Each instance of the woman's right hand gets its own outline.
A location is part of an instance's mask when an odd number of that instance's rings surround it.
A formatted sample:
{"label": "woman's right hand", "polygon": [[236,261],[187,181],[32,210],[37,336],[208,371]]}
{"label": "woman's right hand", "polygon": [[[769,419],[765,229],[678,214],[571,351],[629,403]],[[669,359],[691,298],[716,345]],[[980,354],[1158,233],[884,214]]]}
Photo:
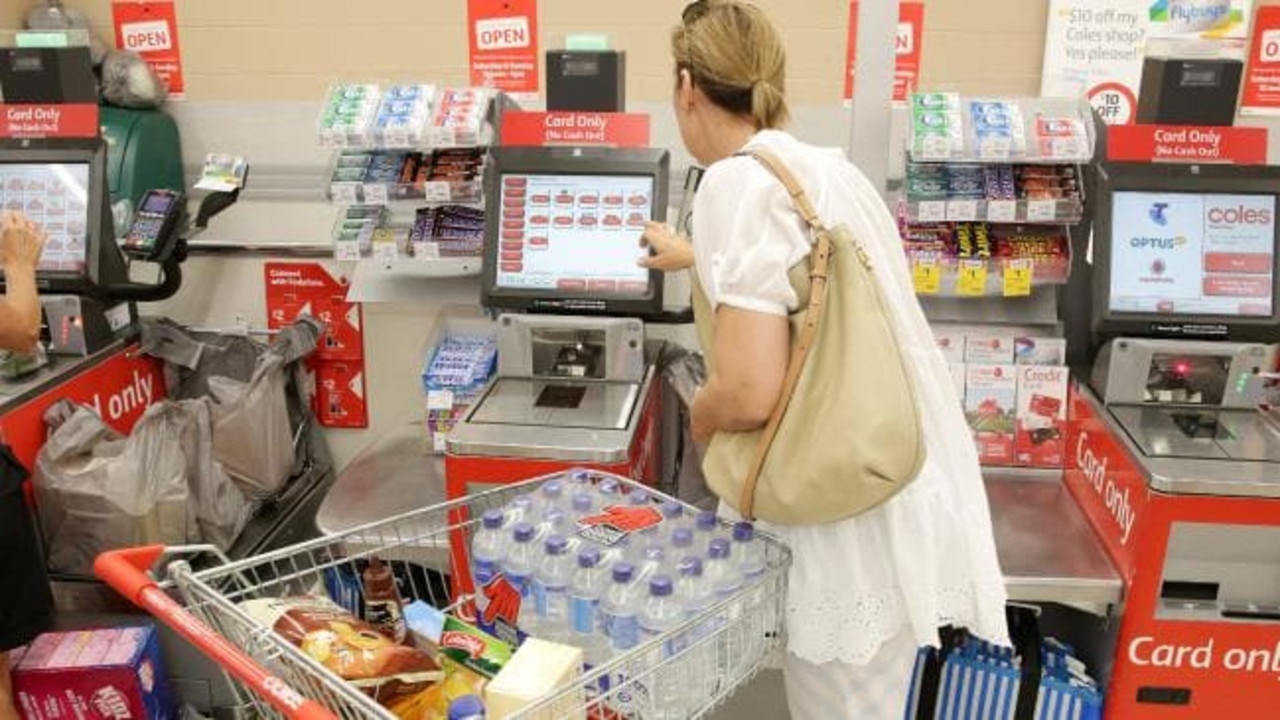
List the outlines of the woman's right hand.
{"label": "woman's right hand", "polygon": [[0,218],[0,265],[6,269],[21,270],[34,270],[39,260],[47,236],[39,226],[17,211],[6,211]]}
{"label": "woman's right hand", "polygon": [[651,254],[641,258],[638,263],[645,268],[669,272],[690,269],[694,264],[694,256],[692,246],[688,239],[676,233],[665,223],[649,222],[640,241],[641,246],[651,249]]}

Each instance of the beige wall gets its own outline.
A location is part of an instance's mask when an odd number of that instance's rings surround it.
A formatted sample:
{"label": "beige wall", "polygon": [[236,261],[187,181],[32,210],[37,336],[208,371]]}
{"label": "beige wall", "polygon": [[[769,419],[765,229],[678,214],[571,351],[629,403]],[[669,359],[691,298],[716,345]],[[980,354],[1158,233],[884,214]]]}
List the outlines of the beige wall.
{"label": "beige wall", "polygon": [[[181,42],[192,100],[316,99],[332,79],[388,79],[428,78],[449,84],[466,81],[465,0],[178,0]],[[1037,92],[1047,1],[1043,0],[926,0],[924,87],[990,93],[1031,94]],[[596,30],[609,33],[616,46],[629,51],[629,97],[636,102],[662,101],[668,92],[667,35],[685,0],[540,0],[543,47],[556,43],[566,32]],[[841,91],[848,0],[758,0],[783,30],[791,54],[790,85],[796,103],[818,105],[837,102]],[[88,13],[104,37],[110,38],[110,0],[68,0]],[[21,0],[1,0],[0,23],[13,25]]]}

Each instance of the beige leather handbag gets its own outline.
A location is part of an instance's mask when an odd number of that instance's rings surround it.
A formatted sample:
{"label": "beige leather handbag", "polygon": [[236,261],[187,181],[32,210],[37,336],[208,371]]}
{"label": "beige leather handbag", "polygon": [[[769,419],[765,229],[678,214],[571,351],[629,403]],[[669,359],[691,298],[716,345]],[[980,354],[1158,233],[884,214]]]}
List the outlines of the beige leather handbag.
{"label": "beige leather handbag", "polygon": [[[914,386],[868,256],[846,226],[825,227],[796,179],[775,155],[757,148],[749,153],[782,182],[815,239],[805,278],[803,262],[788,274],[799,298],[809,297],[805,309],[790,316],[792,349],[781,396],[766,426],[758,431],[716,434],[705,452],[702,465],[709,487],[745,517],[782,525],[808,525],[829,523],[860,514],[888,500],[916,477],[925,459],[925,446]],[[702,345],[710,360],[714,315],[701,288],[695,281],[694,310]]]}

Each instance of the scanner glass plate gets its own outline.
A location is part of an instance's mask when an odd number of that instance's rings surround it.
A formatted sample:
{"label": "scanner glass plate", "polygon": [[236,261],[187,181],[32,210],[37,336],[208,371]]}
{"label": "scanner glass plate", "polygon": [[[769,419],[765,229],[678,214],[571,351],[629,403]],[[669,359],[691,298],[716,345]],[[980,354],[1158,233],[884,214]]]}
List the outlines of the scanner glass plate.
{"label": "scanner glass plate", "polygon": [[1112,414],[1132,439],[1147,456],[1198,459],[1239,460],[1280,463],[1280,434],[1256,411],[1216,411],[1193,408],[1126,407],[1111,407]]}
{"label": "scanner glass plate", "polygon": [[500,378],[493,386],[469,418],[472,424],[536,426],[614,430],[622,430],[627,427],[639,395],[640,384],[620,382],[579,382],[563,380]]}

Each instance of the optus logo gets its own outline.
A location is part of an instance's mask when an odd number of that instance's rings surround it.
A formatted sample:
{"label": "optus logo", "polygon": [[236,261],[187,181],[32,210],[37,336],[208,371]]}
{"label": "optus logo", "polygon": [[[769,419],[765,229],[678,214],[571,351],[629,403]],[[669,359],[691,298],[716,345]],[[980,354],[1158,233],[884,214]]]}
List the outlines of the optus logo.
{"label": "optus logo", "polygon": [[1130,239],[1130,244],[1133,248],[1140,249],[1163,250],[1174,250],[1182,247],[1186,245],[1188,241],[1186,237],[1179,236],[1170,238],[1146,237],[1135,237]]}

